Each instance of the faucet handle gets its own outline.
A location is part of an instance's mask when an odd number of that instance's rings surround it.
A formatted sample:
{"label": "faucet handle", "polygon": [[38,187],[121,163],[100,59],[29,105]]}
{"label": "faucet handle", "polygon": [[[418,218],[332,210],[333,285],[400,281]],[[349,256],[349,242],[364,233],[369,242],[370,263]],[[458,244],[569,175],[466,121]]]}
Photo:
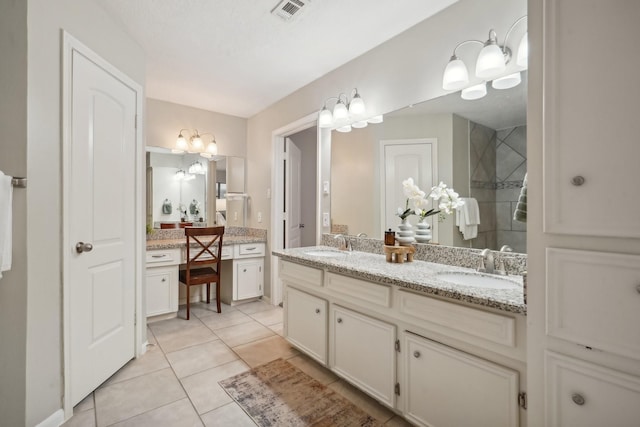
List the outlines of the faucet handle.
{"label": "faucet handle", "polygon": [[477,271],[480,272],[486,272],[486,268],[484,262],[484,256],[481,256],[479,260],[478,266],[477,267]]}

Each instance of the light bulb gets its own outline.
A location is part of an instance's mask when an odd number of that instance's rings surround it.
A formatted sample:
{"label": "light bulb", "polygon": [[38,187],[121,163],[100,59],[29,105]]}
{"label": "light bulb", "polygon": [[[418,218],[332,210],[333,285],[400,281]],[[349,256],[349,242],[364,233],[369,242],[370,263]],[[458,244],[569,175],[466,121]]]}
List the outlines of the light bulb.
{"label": "light bulb", "polygon": [[359,119],[365,115],[365,107],[364,102],[360,96],[357,91],[354,96],[349,105],[349,112],[353,119]]}
{"label": "light bulb", "polygon": [[341,121],[344,121],[348,119],[348,112],[347,108],[344,103],[340,100],[339,100],[334,107],[333,112],[333,116],[334,120],[338,123]]}
{"label": "light bulb", "polygon": [[333,126],[333,116],[331,112],[324,106],[322,110],[320,111],[318,121],[318,126],[321,128],[329,128]]}
{"label": "light bulb", "polygon": [[216,155],[218,152],[217,144],[215,140],[215,139],[207,145],[206,152],[212,155]]}
{"label": "light bulb", "polygon": [[512,88],[518,85],[521,81],[521,76],[520,71],[512,74],[501,77],[492,81],[492,87],[499,90]]}
{"label": "light bulb", "polygon": [[466,88],[462,90],[461,95],[462,99],[469,100],[474,100],[479,99],[485,96],[487,92],[486,87],[486,82]]}
{"label": "light bulb", "polygon": [[506,67],[503,50],[498,46],[495,31],[491,30],[489,33],[489,38],[480,52],[476,62],[476,76],[482,79],[489,80],[499,75],[504,72]]}
{"label": "light bulb", "polygon": [[176,148],[180,151],[185,151],[188,147],[187,141],[186,140],[182,134],[180,133],[176,141]]}
{"label": "light bulb", "polygon": [[455,55],[451,57],[450,61],[447,65],[443,74],[443,81],[442,86],[444,90],[457,90],[461,89],[467,85],[469,81],[467,68],[463,61],[458,59]]}
{"label": "light bulb", "polygon": [[203,146],[203,142],[200,136],[201,135],[196,134],[192,139],[192,145],[194,149],[198,150],[202,150]]}
{"label": "light bulb", "polygon": [[521,67],[528,68],[528,57],[529,53],[528,42],[528,34],[526,31],[519,44],[517,55],[516,64]]}

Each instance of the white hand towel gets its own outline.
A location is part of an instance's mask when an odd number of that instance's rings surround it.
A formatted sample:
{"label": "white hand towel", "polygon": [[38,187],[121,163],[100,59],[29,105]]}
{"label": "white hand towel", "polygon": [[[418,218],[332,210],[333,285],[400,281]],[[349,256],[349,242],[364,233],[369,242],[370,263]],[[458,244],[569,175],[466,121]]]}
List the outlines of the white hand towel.
{"label": "white hand towel", "polygon": [[0,170],[0,279],[2,276],[2,272],[10,270],[12,259],[12,194],[13,190],[12,183],[12,177],[5,175]]}
{"label": "white hand towel", "polygon": [[477,237],[478,227],[480,223],[479,207],[476,198],[462,198],[465,204],[456,210],[456,224],[459,228],[463,236],[464,240],[469,240]]}

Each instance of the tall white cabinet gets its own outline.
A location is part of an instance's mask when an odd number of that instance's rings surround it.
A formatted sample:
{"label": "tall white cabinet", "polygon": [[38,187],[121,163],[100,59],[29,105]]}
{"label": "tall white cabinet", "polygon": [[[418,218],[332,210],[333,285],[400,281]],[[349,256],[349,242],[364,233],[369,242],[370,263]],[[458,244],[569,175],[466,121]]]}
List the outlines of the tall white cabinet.
{"label": "tall white cabinet", "polygon": [[637,76],[640,60],[638,52],[640,2],[619,0],[529,0],[529,37],[531,46],[528,117],[530,207],[528,228],[529,256],[528,357],[529,399],[528,420],[530,426],[569,426],[638,425],[640,418],[640,248],[640,141],[636,122],[640,114],[640,87]]}

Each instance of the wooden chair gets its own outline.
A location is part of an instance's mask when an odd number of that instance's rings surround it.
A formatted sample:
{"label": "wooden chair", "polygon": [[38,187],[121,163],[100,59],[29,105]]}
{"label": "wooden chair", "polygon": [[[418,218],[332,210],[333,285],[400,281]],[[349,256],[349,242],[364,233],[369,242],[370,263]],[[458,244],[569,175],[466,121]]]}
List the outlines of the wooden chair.
{"label": "wooden chair", "polygon": [[[207,284],[207,304],[210,304],[210,286],[212,282],[216,282],[216,292],[217,312],[221,313],[220,296],[220,286],[221,260],[222,243],[224,231],[224,226],[217,227],[189,227],[185,228],[186,241],[186,269],[179,272],[179,281],[186,285],[187,309],[186,307],[187,321],[190,317],[190,294],[189,290],[191,286],[198,285]],[[206,267],[200,267],[206,265]]]}

